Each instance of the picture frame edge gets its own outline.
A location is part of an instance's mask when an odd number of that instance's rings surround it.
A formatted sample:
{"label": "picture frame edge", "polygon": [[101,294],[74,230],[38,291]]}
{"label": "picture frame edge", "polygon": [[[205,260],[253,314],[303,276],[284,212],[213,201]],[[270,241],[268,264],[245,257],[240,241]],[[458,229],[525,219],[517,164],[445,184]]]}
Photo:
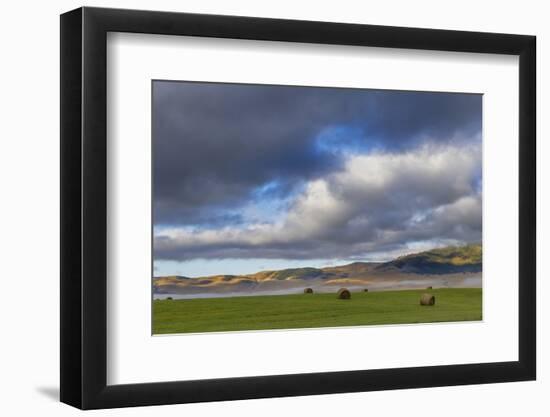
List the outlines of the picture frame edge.
{"label": "picture frame edge", "polygon": [[[321,394],[534,380],[536,375],[536,36],[516,35],[323,22],[97,8],[83,7],[61,15],[60,48],[60,149],[61,169],[60,326],[60,401],[81,409],[107,408]],[[262,376],[107,386],[106,376],[107,356],[106,328],[107,324],[106,305],[106,184],[106,36],[109,31],[137,32],[144,19],[148,21],[145,33],[183,35],[182,28],[196,19],[201,24],[188,26],[188,33],[195,37],[214,27],[221,27],[210,36],[217,37],[245,36],[250,27],[265,40],[301,41],[347,45],[398,47],[401,33],[414,34],[401,42],[404,49],[447,50],[518,55],[520,59],[519,139],[520,177],[519,354],[518,361],[474,364]],[[345,43],[338,43],[362,31],[364,35]],[[439,41],[430,43],[428,37],[439,34]],[[320,36],[304,33],[315,27]],[[446,42],[452,49],[440,49]],[[390,32],[395,33],[389,40],[384,38]],[[472,42],[479,36],[481,42]]]}

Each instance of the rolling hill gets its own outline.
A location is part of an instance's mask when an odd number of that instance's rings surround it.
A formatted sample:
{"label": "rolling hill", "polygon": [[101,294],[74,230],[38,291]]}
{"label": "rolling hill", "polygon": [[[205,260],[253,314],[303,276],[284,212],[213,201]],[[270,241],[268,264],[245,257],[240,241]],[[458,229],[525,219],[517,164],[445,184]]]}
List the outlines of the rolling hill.
{"label": "rolling hill", "polygon": [[381,270],[394,268],[403,272],[422,274],[442,274],[472,272],[481,272],[482,268],[482,248],[480,244],[440,248],[400,257],[392,261],[380,265],[376,268]]}
{"label": "rolling hill", "polygon": [[181,276],[166,276],[153,278],[153,289],[156,294],[262,293],[289,292],[300,288],[309,287],[327,291],[334,286],[368,286],[372,288],[417,287],[426,284],[449,286],[465,286],[464,282],[471,276],[479,277],[482,270],[482,248],[480,244],[470,244],[471,245],[445,247],[402,256],[387,262],[356,262],[345,265],[321,268],[306,267],[302,268],[293,268],[274,271],[261,271],[253,274],[241,275],[221,275],[192,278]]}

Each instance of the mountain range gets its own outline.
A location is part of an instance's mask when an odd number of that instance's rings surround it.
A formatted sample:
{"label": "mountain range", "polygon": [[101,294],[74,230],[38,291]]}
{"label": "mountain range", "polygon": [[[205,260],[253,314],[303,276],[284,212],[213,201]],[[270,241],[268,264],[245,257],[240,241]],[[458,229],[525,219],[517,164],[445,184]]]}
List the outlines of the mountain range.
{"label": "mountain range", "polygon": [[320,268],[307,267],[268,271],[261,271],[253,274],[237,275],[219,275],[193,278],[182,276],[162,276],[153,278],[153,290],[155,294],[198,295],[196,294],[213,295],[241,294],[246,295],[261,294],[290,293],[308,287],[320,292],[333,291],[335,287],[365,288],[372,289],[415,288],[431,285],[450,287],[481,286],[482,256],[482,244],[471,244],[460,246],[451,246],[405,255],[386,262],[355,262],[345,265]]}

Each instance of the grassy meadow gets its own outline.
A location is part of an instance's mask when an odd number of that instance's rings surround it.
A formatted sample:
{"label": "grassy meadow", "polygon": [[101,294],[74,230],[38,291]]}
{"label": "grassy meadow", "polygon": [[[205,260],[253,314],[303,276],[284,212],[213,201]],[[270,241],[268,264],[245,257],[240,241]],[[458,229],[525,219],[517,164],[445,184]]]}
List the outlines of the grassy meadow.
{"label": "grassy meadow", "polygon": [[[153,334],[189,333],[225,331],[309,328],[366,325],[421,323],[453,321],[474,321],[482,319],[482,290],[478,288],[445,289],[384,291],[378,292],[353,292],[350,300],[341,300],[336,298],[336,293],[325,293],[261,296],[249,296],[225,298],[212,298],[173,300],[153,300]],[[436,299],[435,306],[419,306],[420,295],[427,292],[434,295]]]}

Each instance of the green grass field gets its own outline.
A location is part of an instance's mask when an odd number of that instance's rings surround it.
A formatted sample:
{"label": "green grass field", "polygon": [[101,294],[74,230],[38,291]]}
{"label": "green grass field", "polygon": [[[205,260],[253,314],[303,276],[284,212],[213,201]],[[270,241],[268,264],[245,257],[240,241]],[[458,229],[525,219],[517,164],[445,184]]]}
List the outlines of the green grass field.
{"label": "green grass field", "polygon": [[[460,289],[409,290],[401,291],[369,292],[352,292],[351,300],[338,300],[335,294],[307,294],[176,300],[154,300],[153,305],[153,334],[226,331],[309,328],[366,325],[417,323],[454,321],[473,321],[482,319],[482,289]],[[419,306],[420,295],[426,292],[436,295],[436,302],[434,306]]]}

